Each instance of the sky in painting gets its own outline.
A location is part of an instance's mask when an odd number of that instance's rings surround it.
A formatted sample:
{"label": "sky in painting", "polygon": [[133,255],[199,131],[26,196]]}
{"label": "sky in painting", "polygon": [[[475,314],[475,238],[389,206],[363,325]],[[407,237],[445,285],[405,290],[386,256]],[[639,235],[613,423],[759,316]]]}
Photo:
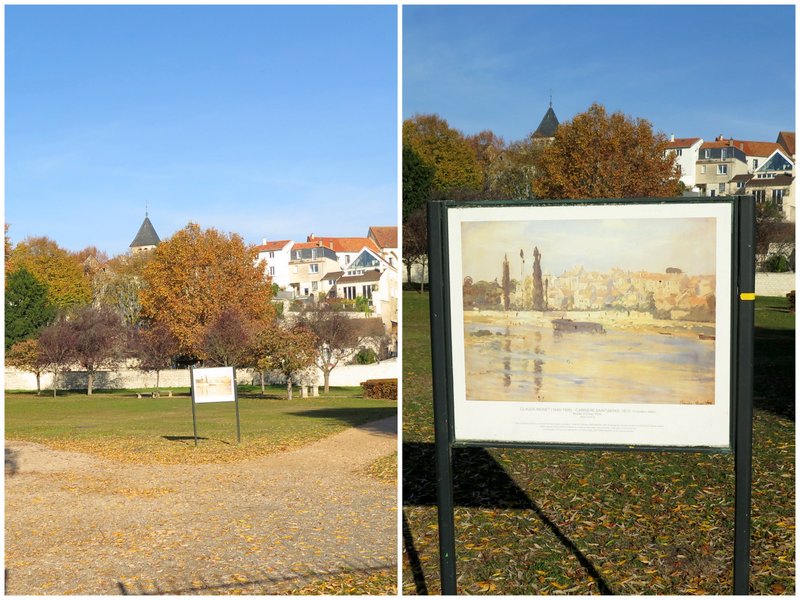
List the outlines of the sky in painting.
{"label": "sky in painting", "polygon": [[779,131],[795,131],[795,9],[794,5],[538,6],[406,6],[403,10],[403,118],[434,112],[467,135],[488,129],[508,141],[520,140],[536,129],[547,110],[552,89],[553,108],[560,122],[568,121],[597,101],[608,110],[651,121],[654,130],[678,137],[700,137],[709,141],[720,135],[745,140],[776,142]]}
{"label": "sky in painting", "polygon": [[[503,257],[508,256],[510,276],[518,280],[523,269],[519,250],[524,252],[526,276],[533,268],[534,245],[541,254],[540,264],[543,274],[558,276],[571,269],[582,267],[588,271],[607,272],[614,268],[663,274],[671,266],[691,275],[707,275],[715,273],[715,260],[716,220],[711,218],[668,219],[613,219],[470,222],[462,223],[463,276],[471,276],[474,281],[501,281]],[[690,244],[684,242],[691,239],[705,242]]]}
{"label": "sky in painting", "polygon": [[76,250],[93,245],[113,256],[127,251],[147,212],[162,240],[191,222],[239,234],[249,243],[281,239],[305,240],[307,235],[366,236],[369,226],[397,224],[397,8],[390,6],[6,6],[5,11],[5,217],[12,243],[30,236],[48,236],[67,249]]}

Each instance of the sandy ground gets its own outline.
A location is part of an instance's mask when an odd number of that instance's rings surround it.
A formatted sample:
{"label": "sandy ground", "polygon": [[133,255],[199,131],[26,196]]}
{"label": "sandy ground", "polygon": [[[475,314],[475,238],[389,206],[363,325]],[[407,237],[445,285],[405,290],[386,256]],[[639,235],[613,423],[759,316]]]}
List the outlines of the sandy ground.
{"label": "sandy ground", "polygon": [[393,417],[340,433],[294,451],[235,464],[187,466],[124,465],[83,454],[53,450],[34,443],[8,442],[5,447],[17,464],[17,472],[6,476],[5,528],[6,594],[163,594],[279,593],[321,574],[397,565],[397,486],[363,474],[367,464],[397,449],[397,418]]}

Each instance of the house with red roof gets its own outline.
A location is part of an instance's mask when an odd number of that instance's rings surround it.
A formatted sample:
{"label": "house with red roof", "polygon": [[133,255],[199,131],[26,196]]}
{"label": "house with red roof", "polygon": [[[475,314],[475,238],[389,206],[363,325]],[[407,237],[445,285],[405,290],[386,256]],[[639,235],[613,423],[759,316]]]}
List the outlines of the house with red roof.
{"label": "house with red roof", "polygon": [[685,186],[689,190],[697,191],[696,184],[696,169],[700,148],[703,143],[703,138],[677,138],[672,134],[665,150],[665,155],[670,154],[675,155],[675,160],[680,169],[681,174],[680,179]]}

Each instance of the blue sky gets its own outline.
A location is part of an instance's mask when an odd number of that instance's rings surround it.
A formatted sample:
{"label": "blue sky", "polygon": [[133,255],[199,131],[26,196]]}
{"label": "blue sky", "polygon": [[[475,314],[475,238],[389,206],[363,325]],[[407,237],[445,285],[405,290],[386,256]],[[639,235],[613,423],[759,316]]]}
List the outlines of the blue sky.
{"label": "blue sky", "polygon": [[551,88],[554,110],[561,123],[584,111],[596,101],[608,110],[651,121],[655,130],[681,137],[701,137],[709,141],[720,135],[746,140],[775,141],[780,130],[795,130],[795,6],[693,5],[653,6],[608,6],[406,6],[403,10],[403,119],[418,113],[436,113],[468,135],[488,128],[508,141],[520,140],[537,128],[548,107]]}
{"label": "blue sky", "polygon": [[395,6],[237,6],[121,6],[101,7],[7,6],[5,24],[5,215],[14,244],[29,236],[49,236],[70,251],[94,245],[112,256],[127,251],[145,215],[145,207],[162,240],[191,222],[242,235],[248,243],[260,243],[262,238],[305,240],[306,235],[365,236],[370,225],[395,225],[397,218],[397,10]]}

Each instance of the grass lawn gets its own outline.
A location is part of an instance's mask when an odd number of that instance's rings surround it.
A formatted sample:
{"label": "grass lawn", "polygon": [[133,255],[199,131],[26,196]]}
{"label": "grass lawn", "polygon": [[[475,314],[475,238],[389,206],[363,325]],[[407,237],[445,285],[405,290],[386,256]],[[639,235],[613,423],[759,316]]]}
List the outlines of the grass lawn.
{"label": "grass lawn", "polygon": [[[517,594],[730,594],[732,590],[734,459],[731,455],[498,449],[457,449],[453,452],[458,593]],[[755,594],[795,594],[795,548],[794,319],[783,298],[758,298],[756,305],[754,456],[750,590]],[[403,594],[440,593],[431,387],[428,295],[405,291],[403,299],[403,575]]]}
{"label": "grass lawn", "polygon": [[285,388],[271,387],[263,397],[259,387],[239,386],[241,444],[237,446],[234,403],[201,404],[196,406],[199,447],[194,446],[191,399],[187,388],[174,390],[172,398],[136,398],[136,390],[96,392],[92,395],[62,392],[56,399],[44,391],[40,397],[32,393],[7,392],[5,399],[5,431],[7,439],[39,442],[54,448],[87,452],[119,461],[137,463],[196,463],[229,462],[265,455],[303,445],[351,427],[390,416],[396,412],[396,403],[382,400],[363,399],[360,388],[332,388],[330,393],[317,398],[300,398],[298,393],[290,403],[285,397]]}

